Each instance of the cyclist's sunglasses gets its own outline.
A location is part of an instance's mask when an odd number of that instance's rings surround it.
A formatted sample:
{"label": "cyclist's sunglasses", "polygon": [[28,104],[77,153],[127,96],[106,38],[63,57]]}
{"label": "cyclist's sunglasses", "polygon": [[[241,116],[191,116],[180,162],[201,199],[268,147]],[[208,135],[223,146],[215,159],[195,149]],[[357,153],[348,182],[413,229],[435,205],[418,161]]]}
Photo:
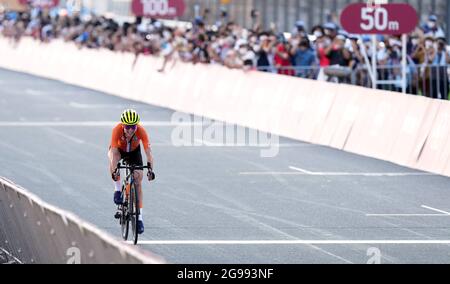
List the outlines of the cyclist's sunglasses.
{"label": "cyclist's sunglasses", "polygon": [[131,130],[129,129],[136,130],[137,129],[137,125],[126,125],[124,126],[126,130]]}

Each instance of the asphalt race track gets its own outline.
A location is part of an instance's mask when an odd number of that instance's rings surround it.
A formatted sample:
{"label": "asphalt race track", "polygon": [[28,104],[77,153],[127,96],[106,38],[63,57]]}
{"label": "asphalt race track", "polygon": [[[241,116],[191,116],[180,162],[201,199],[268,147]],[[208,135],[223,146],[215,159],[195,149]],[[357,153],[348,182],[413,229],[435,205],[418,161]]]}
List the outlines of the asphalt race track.
{"label": "asphalt race track", "polygon": [[144,215],[146,230],[141,239],[140,246],[162,256],[168,263],[236,263],[240,264],[317,263],[450,263],[450,182],[449,178],[402,167],[386,162],[307,143],[280,138],[278,155],[271,158],[261,156],[264,147],[248,143],[232,145],[194,139],[193,145],[175,146],[173,133],[181,126],[172,121],[173,111],[132,101],[54,81],[0,69],[0,174],[31,191],[50,203],[71,211],[115,236],[120,237],[120,227],[114,218],[115,208],[112,201],[113,185],[107,169],[107,151],[112,128],[125,108],[136,108],[140,113],[151,140],[155,161],[157,180],[153,183],[145,182]]}

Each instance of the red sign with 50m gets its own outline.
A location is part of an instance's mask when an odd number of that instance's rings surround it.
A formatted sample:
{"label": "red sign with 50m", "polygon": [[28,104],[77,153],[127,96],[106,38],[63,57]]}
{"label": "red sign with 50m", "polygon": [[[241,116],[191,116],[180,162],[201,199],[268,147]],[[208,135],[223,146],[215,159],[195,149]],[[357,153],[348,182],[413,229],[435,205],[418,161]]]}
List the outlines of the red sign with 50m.
{"label": "red sign with 50m", "polygon": [[348,32],[355,34],[406,34],[412,32],[418,24],[418,17],[416,11],[411,5],[404,3],[396,3],[373,6],[362,3],[348,5],[341,14],[341,26]]}

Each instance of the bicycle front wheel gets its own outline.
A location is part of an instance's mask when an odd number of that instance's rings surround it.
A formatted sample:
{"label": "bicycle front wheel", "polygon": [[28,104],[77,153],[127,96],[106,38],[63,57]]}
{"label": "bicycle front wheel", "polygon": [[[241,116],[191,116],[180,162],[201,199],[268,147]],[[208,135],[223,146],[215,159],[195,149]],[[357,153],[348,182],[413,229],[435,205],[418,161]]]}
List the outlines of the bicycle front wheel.
{"label": "bicycle front wheel", "polygon": [[126,197],[125,187],[122,188],[123,203],[124,204],[120,205],[121,211],[120,223],[121,227],[122,237],[125,241],[127,241],[129,232],[129,228],[130,220],[128,212],[128,201]]}
{"label": "bicycle front wheel", "polygon": [[134,245],[136,245],[138,241],[138,235],[139,235],[137,230],[138,224],[138,219],[140,211],[139,206],[139,196],[135,186],[134,183],[131,185],[130,192],[130,196],[129,201],[130,199],[129,208],[130,218],[132,229],[133,236],[132,240],[134,243]]}

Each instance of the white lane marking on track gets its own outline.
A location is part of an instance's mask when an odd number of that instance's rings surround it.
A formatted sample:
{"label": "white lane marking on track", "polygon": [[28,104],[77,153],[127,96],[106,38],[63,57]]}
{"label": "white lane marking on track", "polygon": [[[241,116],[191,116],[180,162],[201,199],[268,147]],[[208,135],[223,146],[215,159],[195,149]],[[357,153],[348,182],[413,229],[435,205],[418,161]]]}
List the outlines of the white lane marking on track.
{"label": "white lane marking on track", "polygon": [[272,147],[317,147],[317,145],[308,144],[292,143],[267,144],[247,143],[249,144],[243,143],[218,143],[202,139],[195,139],[193,140],[200,145],[196,145],[198,146],[219,147],[259,147],[263,148]]}
{"label": "white lane marking on track", "polygon": [[113,108],[122,109],[123,107],[123,105],[119,104],[85,104],[74,102],[70,102],[69,105],[70,106],[74,108],[85,109],[92,109],[109,108]]}
{"label": "white lane marking on track", "polygon": [[392,173],[368,173],[360,172],[362,173],[340,172],[313,172],[309,171],[296,167],[290,166],[289,168],[308,175],[327,176],[371,176],[376,177],[387,176],[391,177],[400,176],[424,176],[437,175],[430,173],[414,172]]}
{"label": "white lane marking on track", "polygon": [[348,244],[352,245],[359,244],[434,244],[450,244],[450,240],[143,240],[138,242],[138,244],[151,245],[344,245]]}
{"label": "white lane marking on track", "polygon": [[266,172],[239,172],[239,175],[243,175],[258,176],[278,175],[286,175],[301,176],[306,175],[305,173],[295,172],[277,172],[273,171],[273,172],[268,171]]}
{"label": "white lane marking on track", "polygon": [[314,175],[314,173],[310,171],[309,171],[299,168],[291,166],[289,168],[292,170],[298,171],[303,173],[306,174],[310,175]]}
{"label": "white lane marking on track", "polygon": [[446,211],[423,205],[421,207],[429,210],[434,211],[441,213],[442,214],[426,214],[414,213],[410,214],[406,213],[395,214],[366,214],[367,217],[450,217],[450,213]]}
{"label": "white lane marking on track", "polygon": [[423,205],[420,207],[427,209],[438,212],[445,214],[450,216],[450,212],[445,211],[431,207],[424,205]]}
{"label": "white lane marking on track", "polygon": [[437,174],[416,172],[394,173],[356,173],[340,172],[342,173],[334,172],[312,172],[302,169],[294,167],[289,167],[290,169],[295,170],[294,172],[290,171],[282,171],[278,172],[274,171],[270,172],[271,171],[263,172],[239,172],[239,175],[248,175],[255,176],[264,175],[262,176],[271,175],[298,175],[303,176],[301,175],[322,176],[354,176],[377,177],[392,177],[415,176],[437,176]]}
{"label": "white lane marking on track", "polygon": [[[62,127],[112,127],[119,123],[116,121],[59,121],[37,122],[12,122],[4,121],[0,123],[0,127],[43,127],[47,126]],[[178,126],[189,126],[202,125],[198,123],[175,123],[168,121],[142,121],[140,124],[143,126],[165,126],[169,127]]]}
{"label": "white lane marking on track", "polygon": [[450,215],[446,214],[409,214],[405,213],[407,214],[366,214],[366,216],[371,217],[440,217],[438,216],[445,217],[449,217]]}

